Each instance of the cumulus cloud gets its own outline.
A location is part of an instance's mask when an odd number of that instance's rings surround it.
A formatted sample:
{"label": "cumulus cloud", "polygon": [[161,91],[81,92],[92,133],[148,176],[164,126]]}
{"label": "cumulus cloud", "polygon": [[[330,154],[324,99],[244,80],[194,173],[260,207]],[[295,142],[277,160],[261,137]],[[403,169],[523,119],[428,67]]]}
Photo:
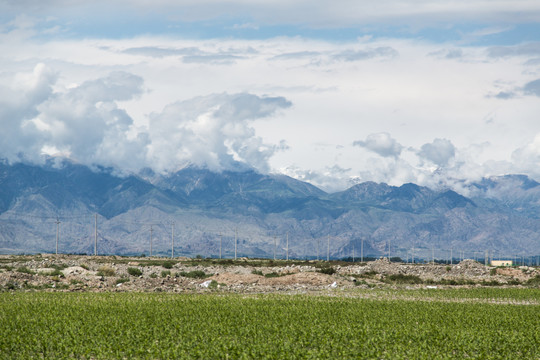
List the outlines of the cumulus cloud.
{"label": "cumulus cloud", "polygon": [[43,151],[47,149],[54,149],[79,161],[90,165],[95,164],[110,166],[118,166],[127,170],[135,170],[144,158],[144,150],[147,140],[143,134],[135,137],[128,136],[134,122],[125,110],[118,108],[116,101],[129,100],[141,93],[143,81],[140,77],[124,72],[113,72],[107,76],[96,80],[88,81],[63,93],[51,93],[49,97],[38,105],[36,116],[24,122],[22,127],[32,128],[37,141],[34,143]]}
{"label": "cumulus cloud", "polygon": [[441,167],[447,165],[452,158],[454,158],[456,150],[454,146],[449,140],[445,139],[434,139],[433,143],[428,143],[424,144],[418,152],[418,156],[435,164]]}
{"label": "cumulus cloud", "polygon": [[540,170],[538,170],[538,164],[540,164],[540,134],[537,134],[533,140],[533,141],[526,145],[517,149],[513,152],[511,157],[513,166],[515,172],[523,172],[537,176],[540,176]]}
{"label": "cumulus cloud", "polygon": [[392,157],[397,158],[401,153],[403,146],[401,145],[386,132],[377,133],[368,135],[365,141],[358,140],[353,143],[353,145],[365,148],[378,154],[384,157]]}
{"label": "cumulus cloud", "polygon": [[236,94],[215,94],[169,104],[162,112],[150,115],[149,127],[137,127],[130,116],[125,110],[118,107],[118,102],[133,99],[143,92],[143,78],[126,72],[113,72],[104,77],[84,82],[78,86],[59,92],[52,91],[58,75],[40,63],[31,74],[18,74],[14,80],[18,87],[0,87],[0,95],[4,95],[0,101],[0,120],[3,126],[3,140],[0,144],[0,154],[11,161],[25,160],[39,162],[44,154],[52,155],[61,154],[88,165],[112,166],[121,171],[135,172],[147,166],[158,171],[173,170],[182,164],[191,163],[219,170],[234,168],[239,163],[264,171],[269,171],[268,160],[276,151],[286,150],[288,146],[284,140],[278,144],[267,144],[255,134],[252,121],[272,116],[279,110],[292,106],[289,101],[281,97],[262,97],[246,93]]}
{"label": "cumulus cloud", "polygon": [[350,177],[350,168],[344,169],[338,165],[335,165],[330,167],[326,167],[321,170],[310,170],[302,169],[296,166],[290,166],[285,168],[281,168],[280,172],[286,175],[302,181],[308,182],[318,187],[323,190],[331,193],[343,190],[357,183],[356,178]]}
{"label": "cumulus cloud", "polygon": [[245,93],[239,94],[215,94],[177,102],[166,106],[161,113],[152,114],[150,118],[149,134],[152,141],[150,148],[150,157],[153,164],[160,170],[173,170],[174,167],[187,162],[207,167],[217,171],[233,167],[236,162],[246,163],[261,171],[268,171],[268,160],[274,152],[286,147],[285,143],[274,145],[264,143],[262,139],[256,135],[251,123],[255,120],[268,117],[274,114],[279,110],[292,106],[289,101],[281,97],[262,97]]}

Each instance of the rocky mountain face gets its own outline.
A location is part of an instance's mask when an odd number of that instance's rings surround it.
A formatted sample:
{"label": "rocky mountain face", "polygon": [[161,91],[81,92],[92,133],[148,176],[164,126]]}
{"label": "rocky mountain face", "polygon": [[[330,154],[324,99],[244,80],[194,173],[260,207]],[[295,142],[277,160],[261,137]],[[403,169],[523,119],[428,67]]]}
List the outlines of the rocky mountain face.
{"label": "rocky mountain face", "polygon": [[288,255],[292,258],[335,258],[386,255],[429,259],[466,258],[483,258],[487,250],[494,258],[540,255],[540,184],[524,176],[510,175],[486,179],[466,187],[468,198],[449,189],[435,190],[409,183],[398,187],[368,182],[356,185],[342,192],[329,194],[309,184],[281,175],[264,175],[251,170],[217,173],[204,169],[189,167],[165,176],[152,174],[120,176],[110,169],[92,169],[67,161],[40,166],[0,163],[0,253],[55,252],[57,239],[60,253],[93,253],[97,233],[97,246],[99,254],[148,254],[170,256],[173,249],[176,256],[220,256],[227,257],[238,256],[283,258]]}

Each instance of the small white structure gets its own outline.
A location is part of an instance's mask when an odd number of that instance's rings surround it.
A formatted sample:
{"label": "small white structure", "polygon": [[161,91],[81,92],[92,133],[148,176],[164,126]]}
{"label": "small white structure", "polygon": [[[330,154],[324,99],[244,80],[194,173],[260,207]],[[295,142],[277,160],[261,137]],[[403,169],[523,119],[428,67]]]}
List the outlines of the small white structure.
{"label": "small white structure", "polygon": [[499,267],[500,266],[513,266],[513,261],[511,260],[492,260],[491,262],[491,266]]}

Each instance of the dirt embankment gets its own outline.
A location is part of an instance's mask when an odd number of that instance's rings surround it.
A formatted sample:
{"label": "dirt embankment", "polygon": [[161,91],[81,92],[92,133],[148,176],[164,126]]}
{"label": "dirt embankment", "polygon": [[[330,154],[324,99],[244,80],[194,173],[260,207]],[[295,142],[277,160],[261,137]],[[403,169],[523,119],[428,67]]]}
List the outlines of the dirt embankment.
{"label": "dirt embankment", "polygon": [[415,264],[391,263],[386,259],[365,263],[348,265],[322,262],[303,262],[296,264],[274,262],[270,263],[260,260],[246,260],[226,263],[217,261],[185,259],[102,257],[58,255],[38,255],[34,256],[0,256],[0,291],[88,291],[93,292],[116,291],[167,292],[195,292],[218,291],[240,292],[311,291],[338,288],[372,287],[495,286],[540,286],[540,269],[531,267],[507,268],[497,268],[486,266],[473,260],[466,260],[453,265]]}

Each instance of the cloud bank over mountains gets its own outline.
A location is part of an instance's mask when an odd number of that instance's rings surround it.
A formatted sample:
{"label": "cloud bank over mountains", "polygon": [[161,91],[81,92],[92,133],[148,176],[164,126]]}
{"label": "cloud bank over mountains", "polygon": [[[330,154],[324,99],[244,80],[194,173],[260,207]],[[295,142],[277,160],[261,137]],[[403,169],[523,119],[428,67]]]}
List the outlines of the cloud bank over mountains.
{"label": "cloud bank over mountains", "polygon": [[333,192],[367,180],[398,186],[409,181],[425,186],[461,188],[463,181],[476,181],[485,176],[522,173],[540,180],[540,83],[540,43],[535,35],[540,29],[540,4],[535,1],[413,1],[345,2],[336,7],[335,2],[235,1],[181,1],[130,2],[30,1],[0,3],[0,158],[39,163],[45,154],[67,156],[85,165],[113,167],[123,174],[150,168],[159,173],[174,171],[189,163],[216,170],[253,168],[261,172],[285,173]]}
{"label": "cloud bank over mountains", "polygon": [[162,112],[149,114],[149,126],[136,126],[128,113],[119,106],[119,102],[135,99],[144,92],[144,82],[141,77],[125,72],[112,72],[106,77],[86,81],[78,86],[59,92],[53,90],[58,75],[45,65],[39,63],[31,74],[18,74],[14,80],[19,88],[3,88],[3,93],[12,95],[3,99],[0,121],[5,125],[4,134],[7,141],[0,143],[0,153],[11,162],[22,161],[40,162],[44,159],[43,155],[59,155],[68,157],[89,166],[98,165],[116,168],[120,171],[137,172],[147,167],[159,172],[173,171],[181,165],[194,164],[218,171],[234,168],[239,162],[263,172],[269,172],[268,159],[276,152],[285,144],[266,144],[255,132],[251,124],[255,120],[269,118],[278,111],[290,107],[291,103],[283,97],[262,97],[247,93],[231,94],[214,94],[173,103],[166,106]]}

